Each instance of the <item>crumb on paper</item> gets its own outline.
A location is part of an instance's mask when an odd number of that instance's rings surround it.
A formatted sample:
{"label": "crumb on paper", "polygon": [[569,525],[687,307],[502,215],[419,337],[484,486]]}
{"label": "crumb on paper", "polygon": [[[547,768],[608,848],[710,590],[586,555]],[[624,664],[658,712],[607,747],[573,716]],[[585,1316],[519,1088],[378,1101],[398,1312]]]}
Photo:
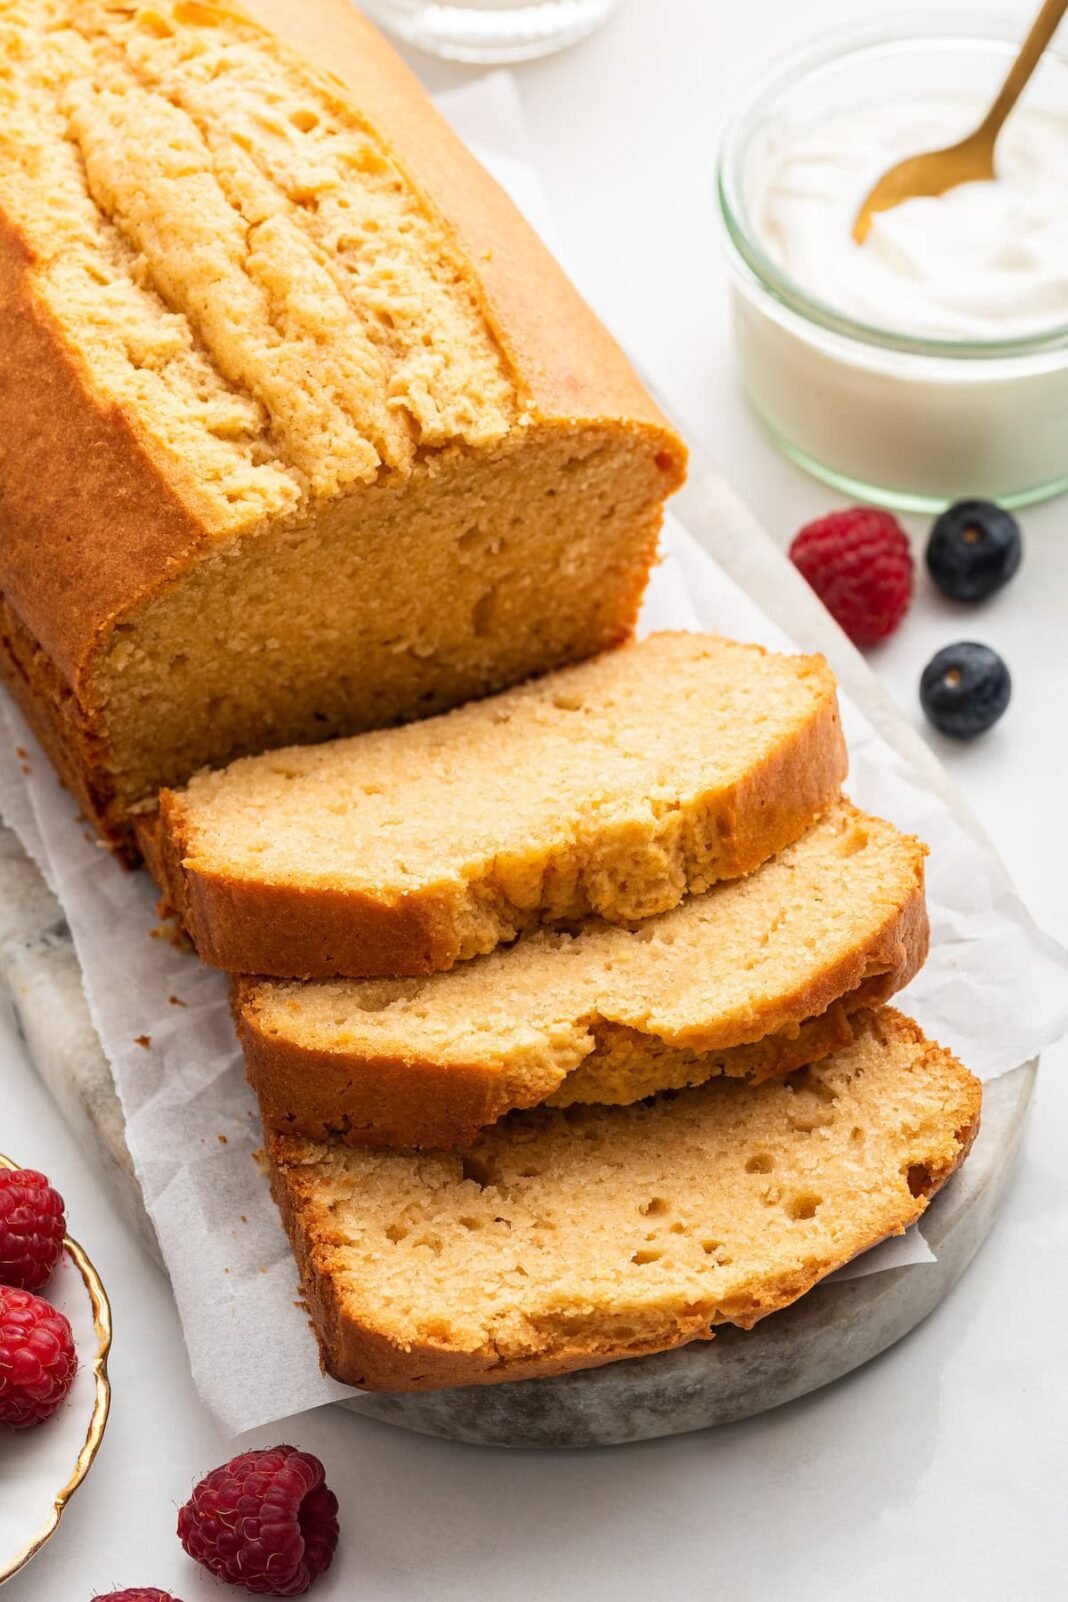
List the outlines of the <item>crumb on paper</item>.
{"label": "crumb on paper", "polygon": [[144,1033],[134,1037],[134,1043],[138,1045],[143,1049],[150,1049],[152,1042],[152,1036]]}
{"label": "crumb on paper", "polygon": [[219,1143],[222,1145],[228,1144],[228,1136],[223,1133],[219,1133],[217,1137]]}
{"label": "crumb on paper", "polygon": [[240,1217],[240,1222],[247,1224],[248,1220],[247,1215],[242,1214]]}
{"label": "crumb on paper", "polygon": [[168,1000],[171,1005],[184,1008],[188,1006],[188,1003],[178,996],[173,994],[168,997]]}
{"label": "crumb on paper", "polygon": [[16,745],[15,750],[18,758],[23,761],[27,760],[29,753],[22,745]]}
{"label": "crumb on paper", "polygon": [[20,771],[27,776],[31,775],[32,769],[30,765],[26,762],[20,762]]}
{"label": "crumb on paper", "polygon": [[152,939],[165,940],[179,950],[193,951],[193,944],[174,920],[166,920],[154,926],[149,932]]}

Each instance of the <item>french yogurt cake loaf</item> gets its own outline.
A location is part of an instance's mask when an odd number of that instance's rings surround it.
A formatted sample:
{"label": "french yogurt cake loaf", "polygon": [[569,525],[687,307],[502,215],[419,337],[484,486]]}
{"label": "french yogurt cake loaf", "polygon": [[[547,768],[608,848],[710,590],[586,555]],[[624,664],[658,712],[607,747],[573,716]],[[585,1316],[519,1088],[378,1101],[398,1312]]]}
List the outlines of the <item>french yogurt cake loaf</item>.
{"label": "french yogurt cake loaf", "polygon": [[267,1138],[273,1189],[294,1249],[326,1369],[339,1380],[361,1388],[400,1391],[497,1382],[590,1367],[707,1338],[721,1322],[747,1327],[797,1299],[834,1268],[912,1223],[966,1155],[980,1122],[981,1086],[949,1053],[925,1039],[915,1023],[887,1009],[862,1016],[854,1044],[798,1074],[759,1085],[727,1078],[628,1107],[543,1109],[513,1115],[462,1151],[429,1154],[316,1144],[277,1134]]}
{"label": "french yogurt cake loaf", "polygon": [[355,1144],[442,1147],[460,1144],[511,1110],[551,1102],[626,1103],[718,1076],[766,1077],[800,1067],[850,1039],[849,1013],[892,996],[917,972],[927,953],[928,930],[923,883],[924,847],[842,801],[800,840],[746,878],[725,882],[632,930],[589,921],[574,936],[539,932],[447,972],[416,980],[238,981],[234,1004],[250,1081],[257,1092],[265,1125],[314,1138],[340,1137]]}
{"label": "french yogurt cake loaf", "polygon": [[453,136],[399,61],[347,0],[167,0],[143,5],[97,0],[0,0],[0,651],[5,675],[86,811],[109,837],[133,851],[129,809],[210,763],[425,715],[611,646],[630,631],[657,545],[664,498],[681,482],[685,452],[613,343],[504,196]]}
{"label": "french yogurt cake loaf", "polygon": [[446,969],[538,925],[569,924],[591,915],[622,924],[669,910],[687,893],[749,872],[803,833],[838,794],[847,764],[832,673],[820,657],[784,656],[718,637],[666,632],[422,723],[311,747],[283,749],[197,776],[184,791],[163,793],[159,811],[138,821],[146,858],[203,959],[231,971],[284,977],[401,976]]}

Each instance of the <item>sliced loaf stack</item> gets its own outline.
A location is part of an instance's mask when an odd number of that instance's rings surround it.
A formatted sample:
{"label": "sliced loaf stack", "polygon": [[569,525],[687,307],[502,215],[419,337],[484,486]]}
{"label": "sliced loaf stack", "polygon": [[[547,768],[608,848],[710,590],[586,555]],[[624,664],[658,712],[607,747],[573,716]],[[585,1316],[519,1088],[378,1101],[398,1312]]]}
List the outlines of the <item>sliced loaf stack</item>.
{"label": "sliced loaf stack", "polygon": [[720,1321],[746,1326],[794,1300],[827,1272],[913,1221],[966,1153],[978,1125],[980,1088],[970,1074],[885,1003],[923,964],[928,940],[922,845],[840,798],[846,763],[832,676],[820,658],[782,657],[720,638],[666,633],[421,724],[251,758],[200,776],[138,818],[140,844],[176,914],[206,960],[232,971],[235,1016],[263,1116],[273,1189],[291,1238],[327,1369],[351,1385],[398,1390],[506,1380],[598,1364],[707,1337]]}
{"label": "sliced loaf stack", "polygon": [[329,1369],[350,1383],[403,1389],[538,1374],[673,1346],[784,1306],[835,1265],[910,1222],[967,1149],[978,1118],[978,1087],[957,1063],[882,1006],[924,960],[923,848],[839,799],[846,762],[831,675],[822,661],[674,634],[628,647],[668,496],[682,480],[686,449],[590,311],[350,0],[5,0],[0,6],[0,675],[13,690],[89,819],[129,861],[143,853],[204,960],[228,970],[275,1183]]}
{"label": "sliced loaf stack", "polygon": [[927,949],[921,847],[840,801],[804,836],[749,877],[723,883],[632,930],[596,921],[573,935],[540,933],[445,973],[421,980],[238,981],[235,1002],[250,1075],[270,1124],[317,1139],[338,1135],[357,1143],[442,1147],[467,1141],[506,1112],[542,1103],[623,1103],[723,1074],[761,1079],[804,1064],[851,1040],[850,1013],[888,998],[918,971]]}

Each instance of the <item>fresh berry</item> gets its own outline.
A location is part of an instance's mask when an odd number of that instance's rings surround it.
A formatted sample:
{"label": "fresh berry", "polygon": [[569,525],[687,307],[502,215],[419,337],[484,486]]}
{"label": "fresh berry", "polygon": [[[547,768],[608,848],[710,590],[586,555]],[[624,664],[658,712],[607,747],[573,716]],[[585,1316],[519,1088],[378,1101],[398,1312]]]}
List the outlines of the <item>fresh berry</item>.
{"label": "fresh berry", "polygon": [[91,1602],[181,1602],[176,1598],[171,1594],[155,1588],[130,1588],[99,1595],[93,1598]]}
{"label": "fresh berry", "polygon": [[0,1283],[35,1291],[46,1285],[62,1253],[66,1224],[63,1200],[42,1173],[27,1169],[0,1169]]}
{"label": "fresh berry", "polygon": [[0,1286],[0,1423],[16,1430],[26,1429],[52,1416],[67,1396],[77,1369],[77,1360],[70,1323],[62,1313],[41,1298],[21,1288]]}
{"label": "fresh berry", "polygon": [[894,631],[907,611],[912,594],[913,564],[907,537],[891,514],[870,508],[858,507],[830,514],[803,527],[790,545],[790,558],[848,636],[860,647],[875,645]]}
{"label": "fresh berry", "polygon": [[921,677],[920,698],[927,718],[943,733],[959,739],[969,739],[989,729],[1004,713],[1011,697],[1011,680],[1007,667],[999,655],[989,647],[975,642],[961,642],[942,649],[930,660]]}
{"label": "fresh berry", "polygon": [[948,508],[933,524],[926,551],[927,567],[934,582],[948,597],[969,603],[985,599],[1007,584],[1019,568],[1022,556],[1022,542],[1019,526],[1010,514],[993,503],[980,500],[964,500]]}
{"label": "fresh berry", "polygon": [[323,1464],[315,1457],[283,1444],[275,1448],[242,1454],[202,1479],[178,1514],[178,1535],[187,1553],[217,1577],[255,1594],[288,1597],[303,1595],[331,1563],[338,1540],[337,1499],[325,1485]]}

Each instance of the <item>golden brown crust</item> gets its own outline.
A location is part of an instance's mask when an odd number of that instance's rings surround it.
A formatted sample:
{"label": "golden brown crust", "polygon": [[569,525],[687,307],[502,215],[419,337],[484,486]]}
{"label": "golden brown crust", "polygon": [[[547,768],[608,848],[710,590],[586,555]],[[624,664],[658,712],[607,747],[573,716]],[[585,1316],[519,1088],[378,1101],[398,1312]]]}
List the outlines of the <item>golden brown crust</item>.
{"label": "golden brown crust", "polygon": [[28,244],[0,212],[0,322],[5,334],[0,369],[0,494],[3,522],[0,556],[1,625],[0,672],[67,786],[73,791],[91,822],[133,861],[137,853],[128,828],[120,820],[108,776],[109,764],[98,712],[87,705],[84,669],[89,652],[115,614],[165,579],[171,566],[190,557],[202,532],[140,446],[134,424],[118,407],[104,407],[93,393],[90,377],[34,294],[28,271],[34,261]]}
{"label": "golden brown crust", "polygon": [[[198,562],[212,541],[193,473],[148,439],[135,413],[96,392],[92,375],[35,293],[33,247],[11,220],[0,215],[0,324],[5,332],[0,372],[0,490],[4,521],[0,555],[0,593],[45,665],[17,686],[23,707],[97,827],[136,857],[128,826],[109,789],[107,754],[101,744],[92,673],[115,624]],[[528,418],[567,428],[586,418],[601,419],[638,438],[661,462],[665,495],[678,486],[684,473],[685,447],[648,398],[623,356],[512,205],[452,134],[393,52],[344,0],[306,0],[300,7],[263,0],[251,13],[331,79],[331,89],[355,97],[370,122],[384,122],[402,163],[413,169],[418,189],[451,225],[505,352],[529,398]]]}
{"label": "golden brown crust", "polygon": [[[166,910],[178,918],[204,962],[234,973],[291,978],[416,976],[452,968],[460,957],[464,905],[445,903],[438,888],[413,891],[394,901],[355,889],[338,889],[246,878],[197,865],[183,793],[163,791],[158,814],[147,812],[135,820],[142,852],[164,895]],[[709,800],[701,798],[690,808],[699,837],[714,831],[721,850],[720,878],[743,877],[799,838],[837,796],[849,766],[834,689],[806,720],[734,785]],[[518,907],[502,894],[499,918],[503,939],[543,922],[540,907]],[[683,837],[674,827],[678,818],[673,811],[662,818],[662,838],[650,844],[650,857],[668,850],[683,853]],[[469,901],[485,890],[485,881],[474,878],[464,886]]]}
{"label": "golden brown crust", "polygon": [[75,696],[82,689],[84,666],[102,630],[122,611],[165,582],[176,568],[191,560],[205,533],[140,444],[135,419],[97,397],[87,370],[33,290],[31,247],[0,212],[0,322],[5,334],[0,370],[0,437],[2,441],[3,539],[0,545],[0,586],[8,604]]}
{"label": "golden brown crust", "polygon": [[304,59],[341,84],[377,130],[388,130],[389,146],[410,179],[446,223],[476,275],[486,314],[533,414],[543,420],[618,421],[635,430],[653,430],[662,436],[661,447],[674,462],[672,489],[679,486],[685,466],[685,448],[647,393],[624,354],[508,197],[442,119],[423,88],[385,39],[347,0],[309,0],[297,7],[289,0],[246,0],[244,9]]}
{"label": "golden brown crust", "polygon": [[188,842],[180,793],[163,791],[158,808],[139,814],[134,821],[139,845],[149,869],[163,893],[160,912],[177,919],[206,964],[232,972],[303,978],[332,976],[393,977],[421,975],[451,967],[459,955],[459,936],[448,920],[437,917],[434,898],[413,895],[391,905],[359,891],[251,882],[186,867]]}
{"label": "golden brown crust", "polygon": [[[496,1062],[481,1061],[464,1064],[312,1048],[261,1028],[258,1016],[255,980],[237,978],[231,995],[249,1081],[258,1097],[265,1127],[311,1139],[339,1139],[351,1145],[444,1149],[465,1144],[507,1113],[543,1100],[545,1087],[525,1095]],[[776,1047],[742,1060],[759,1080],[798,1068],[826,1054],[826,1033],[808,1026],[838,1004],[847,1012],[887,1000],[915,976],[928,953],[929,927],[921,877],[917,886],[869,942],[851,951],[845,959],[816,970],[806,985],[769,1003],[763,1019],[751,1019],[746,1038],[723,1039],[699,1052],[646,1035],[651,1077],[662,1068],[662,1087],[677,1087],[681,1071],[690,1085],[731,1069],[723,1061],[730,1050],[781,1035]],[[608,1056],[622,1033],[601,1020],[585,1020],[597,1042],[584,1067],[600,1052]],[[830,1018],[824,1027],[840,1029],[840,1019]],[[628,1047],[634,1049],[634,1031],[627,1030]]]}
{"label": "golden brown crust", "polygon": [[[546,1319],[541,1349],[505,1359],[491,1348],[464,1350],[433,1341],[396,1342],[381,1328],[371,1327],[347,1305],[342,1267],[345,1242],[329,1207],[322,1204],[314,1164],[318,1148],[284,1135],[268,1134],[267,1153],[272,1189],[294,1251],[324,1369],[341,1382],[366,1390],[408,1392],[549,1376],[673,1348],[713,1336],[708,1317],[696,1309],[679,1316],[673,1329],[664,1328],[658,1339],[613,1341],[611,1326],[627,1313],[625,1307],[583,1309],[580,1339],[569,1341],[558,1318]],[[906,1159],[909,1199],[897,1196],[865,1231],[865,1239],[806,1259],[788,1272],[759,1281],[715,1308],[710,1324],[731,1323],[748,1330],[762,1318],[791,1304],[846,1261],[891,1235],[900,1234],[923,1214],[932,1198],[967,1157],[979,1128],[983,1086],[941,1048],[925,1039],[917,1025],[889,1008],[875,1018],[875,1027],[911,1044],[920,1058],[941,1061],[956,1080],[939,1126],[929,1129]]]}
{"label": "golden brown crust", "polygon": [[0,675],[64,783],[77,800],[86,818],[117,848],[126,863],[136,862],[136,849],[129,828],[122,823],[108,779],[104,739],[97,725],[98,720],[79,706],[74,695],[53,664],[28,633],[5,599],[0,595]]}

